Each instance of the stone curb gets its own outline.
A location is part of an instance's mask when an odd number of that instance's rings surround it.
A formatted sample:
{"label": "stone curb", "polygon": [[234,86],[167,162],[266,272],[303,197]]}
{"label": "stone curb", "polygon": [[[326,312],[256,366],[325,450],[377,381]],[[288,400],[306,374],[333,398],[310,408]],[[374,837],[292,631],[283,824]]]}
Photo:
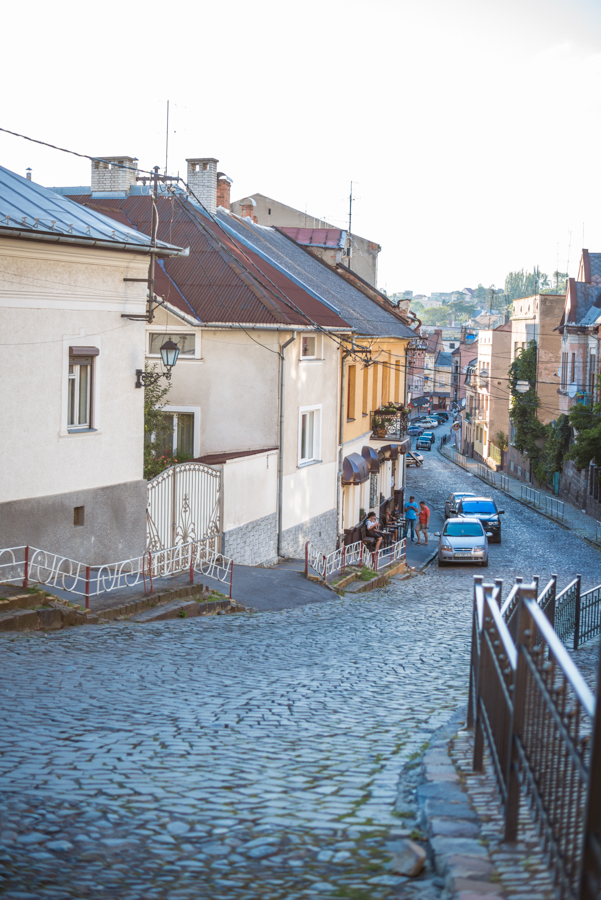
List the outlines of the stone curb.
{"label": "stone curb", "polygon": [[156,606],[164,605],[174,600],[201,594],[204,590],[203,585],[199,583],[197,584],[165,591],[155,594],[150,594],[142,599],[123,604],[120,606],[112,607],[95,611],[95,614],[101,619],[110,621],[120,616],[128,616]]}
{"label": "stone curb", "polygon": [[444,897],[451,900],[500,900],[506,896],[498,883],[498,874],[484,842],[480,840],[481,820],[472,807],[471,801],[449,752],[449,737],[448,732],[433,740],[422,759],[423,782],[417,788],[420,825],[428,837],[430,853],[434,869],[445,885]]}

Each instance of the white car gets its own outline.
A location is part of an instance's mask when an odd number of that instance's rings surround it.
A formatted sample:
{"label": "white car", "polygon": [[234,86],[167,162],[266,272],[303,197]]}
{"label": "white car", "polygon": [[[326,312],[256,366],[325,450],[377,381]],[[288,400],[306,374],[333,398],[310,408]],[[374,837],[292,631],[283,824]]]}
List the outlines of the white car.
{"label": "white car", "polygon": [[434,428],[438,427],[440,425],[440,421],[435,418],[429,418],[423,420],[419,423],[421,427],[425,429]]}
{"label": "white car", "polygon": [[478,518],[454,517],[446,520],[442,531],[434,534],[439,537],[438,550],[438,565],[443,566],[449,563],[477,563],[484,567],[488,567],[488,537],[492,536],[492,532],[486,532]]}

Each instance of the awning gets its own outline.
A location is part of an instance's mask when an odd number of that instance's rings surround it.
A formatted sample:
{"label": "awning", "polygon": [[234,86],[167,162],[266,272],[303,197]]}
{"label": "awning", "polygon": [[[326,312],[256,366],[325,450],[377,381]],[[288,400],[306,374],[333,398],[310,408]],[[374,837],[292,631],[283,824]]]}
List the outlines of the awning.
{"label": "awning", "polygon": [[401,442],[398,446],[399,452],[402,454],[406,454],[411,448],[411,438],[407,438]]}
{"label": "awning", "polygon": [[361,453],[362,458],[366,461],[367,466],[370,473],[378,474],[380,465],[377,451],[373,448],[369,446],[363,446]]}
{"label": "awning", "polygon": [[431,396],[422,396],[416,398],[412,400],[413,406],[416,408],[420,408],[423,406],[428,406],[431,402]]}
{"label": "awning", "polygon": [[366,461],[359,453],[353,453],[343,459],[342,484],[361,484],[367,481],[369,477],[369,469]]}
{"label": "awning", "polygon": [[393,460],[397,460],[399,453],[399,445],[392,443],[378,449],[378,454],[380,459]]}

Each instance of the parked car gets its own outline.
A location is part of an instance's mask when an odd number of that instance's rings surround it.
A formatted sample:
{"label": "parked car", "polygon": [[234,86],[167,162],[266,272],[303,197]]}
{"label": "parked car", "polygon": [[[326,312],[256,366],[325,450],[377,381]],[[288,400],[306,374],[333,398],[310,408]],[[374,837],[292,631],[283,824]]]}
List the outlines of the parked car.
{"label": "parked car", "polygon": [[422,455],[416,452],[412,451],[407,451],[406,458],[406,467],[413,466],[418,467],[422,465],[424,459]]}
{"label": "parked car", "polygon": [[414,424],[407,427],[407,434],[411,436],[422,436],[424,429],[420,425]]}
{"label": "parked car", "polygon": [[432,431],[424,431],[424,432],[421,437],[423,438],[427,438],[429,439],[431,444],[434,444],[436,439]]}
{"label": "parked car", "polygon": [[446,422],[449,420],[449,416],[445,411],[437,413],[435,415],[436,419],[437,418],[442,422]]}
{"label": "parked car", "polygon": [[435,418],[429,417],[421,421],[420,424],[422,427],[433,428],[440,426],[440,421]]}
{"label": "parked car", "polygon": [[472,518],[477,518],[491,535],[491,539],[497,543],[501,543],[501,528],[500,515],[504,514],[504,510],[499,510],[492,498],[482,497],[473,497],[463,499],[459,502],[457,510],[457,516],[464,516]]}
{"label": "parked car", "polygon": [[434,532],[439,537],[438,548],[438,565],[443,566],[455,562],[464,563],[468,562],[477,563],[484,567],[488,567],[488,537],[493,535],[487,531],[479,519],[475,517],[453,517],[446,521],[442,532]]}
{"label": "parked car", "polygon": [[416,443],[416,450],[426,450],[431,451],[432,443],[430,437],[427,433],[418,437]]}
{"label": "parked car", "polygon": [[457,513],[457,509],[459,502],[464,498],[477,496],[473,493],[467,492],[452,492],[445,501],[445,518],[455,517]]}

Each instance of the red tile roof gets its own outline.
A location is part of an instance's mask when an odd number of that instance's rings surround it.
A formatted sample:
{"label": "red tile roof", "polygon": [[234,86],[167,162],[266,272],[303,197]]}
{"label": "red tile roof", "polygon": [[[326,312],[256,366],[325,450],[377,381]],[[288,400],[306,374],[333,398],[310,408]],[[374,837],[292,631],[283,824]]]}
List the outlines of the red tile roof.
{"label": "red tile roof", "polygon": [[[345,330],[349,328],[347,322],[291,278],[256,253],[240,245],[221,229],[217,222],[209,218],[189,201],[181,197],[159,197],[157,204],[159,217],[158,238],[181,247],[191,247],[188,258],[171,258],[160,262],[155,271],[155,291],[171,304],[204,323],[229,323],[305,326],[314,322],[323,327]],[[133,195],[123,198],[94,198],[89,195],[77,195],[70,198],[87,207],[103,213],[146,234],[151,230],[151,198],[147,195]]]}

